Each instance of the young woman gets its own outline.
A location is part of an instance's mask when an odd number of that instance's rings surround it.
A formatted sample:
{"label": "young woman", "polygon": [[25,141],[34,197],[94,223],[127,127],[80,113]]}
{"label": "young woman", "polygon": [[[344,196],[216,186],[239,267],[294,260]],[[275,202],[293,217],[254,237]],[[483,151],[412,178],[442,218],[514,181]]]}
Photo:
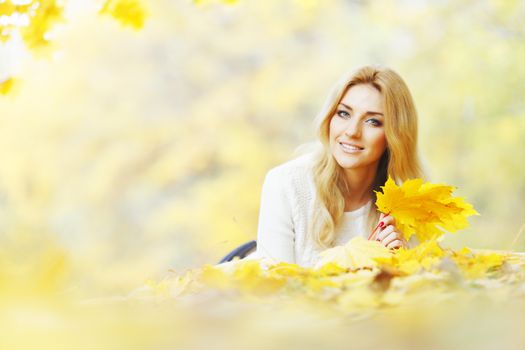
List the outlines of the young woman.
{"label": "young woman", "polygon": [[406,242],[391,216],[385,216],[377,211],[375,205],[376,196],[374,191],[380,191],[389,175],[398,183],[411,178],[424,177],[417,153],[417,113],[408,87],[397,73],[388,68],[365,66],[345,77],[336,85],[316,120],[318,141],[314,150],[276,167],[267,173],[262,190],[257,238],[257,249],[245,258],[268,258],[308,266],[314,266],[322,250],[345,243],[355,236],[368,237],[374,227],[379,226],[372,238],[389,248],[412,246],[418,241]]}

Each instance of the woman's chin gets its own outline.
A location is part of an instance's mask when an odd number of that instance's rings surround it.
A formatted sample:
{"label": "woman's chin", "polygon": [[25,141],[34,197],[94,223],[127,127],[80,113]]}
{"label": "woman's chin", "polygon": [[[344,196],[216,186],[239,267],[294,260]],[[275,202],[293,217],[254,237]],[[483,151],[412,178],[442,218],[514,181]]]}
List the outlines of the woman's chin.
{"label": "woman's chin", "polygon": [[336,160],[339,165],[340,166],[345,169],[350,169],[354,168],[359,167],[359,164],[355,162],[349,161],[345,159],[346,160],[337,159],[336,157]]}

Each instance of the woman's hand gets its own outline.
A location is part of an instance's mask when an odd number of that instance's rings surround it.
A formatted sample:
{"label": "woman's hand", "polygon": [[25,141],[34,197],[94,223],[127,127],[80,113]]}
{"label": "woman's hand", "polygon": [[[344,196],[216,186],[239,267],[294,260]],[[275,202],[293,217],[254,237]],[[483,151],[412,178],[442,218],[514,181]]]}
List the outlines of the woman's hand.
{"label": "woman's hand", "polygon": [[408,242],[404,238],[402,233],[396,228],[395,223],[395,219],[389,215],[385,216],[382,212],[378,224],[379,225],[373,238],[381,243],[388,248],[393,248],[408,247]]}

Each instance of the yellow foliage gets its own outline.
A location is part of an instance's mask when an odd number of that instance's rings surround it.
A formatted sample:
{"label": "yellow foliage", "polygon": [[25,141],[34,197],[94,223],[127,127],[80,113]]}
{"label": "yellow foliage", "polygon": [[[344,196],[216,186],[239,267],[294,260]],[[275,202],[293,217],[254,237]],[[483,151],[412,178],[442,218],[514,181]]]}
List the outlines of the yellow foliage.
{"label": "yellow foliage", "polygon": [[320,276],[326,276],[337,275],[348,271],[348,269],[340,266],[336,263],[334,262],[331,262],[324,264],[316,270],[316,273]]}
{"label": "yellow foliage", "polygon": [[219,267],[209,265],[205,265],[202,269],[201,281],[211,288],[224,289],[237,289],[243,293],[254,295],[266,295],[274,293],[283,287],[286,281],[284,278],[276,274],[269,274],[264,271],[258,261],[246,261],[242,260],[237,262],[229,272]]}
{"label": "yellow foliage", "polygon": [[[6,19],[11,18],[15,14],[26,14],[29,10],[32,5],[32,3],[27,4],[23,5],[16,5],[11,1],[2,1],[0,4],[0,15]],[[4,42],[10,39],[12,30],[18,26],[8,22],[0,24],[0,42]]]}
{"label": "yellow foliage", "polygon": [[44,0],[39,2],[39,6],[31,17],[29,26],[25,27],[21,31],[24,40],[29,48],[38,48],[47,45],[49,42],[46,36],[54,24],[64,20],[63,15],[63,7],[59,6],[56,0]]}
{"label": "yellow foliage", "polygon": [[15,84],[15,79],[10,77],[10,78],[7,79],[0,82],[0,94],[5,95],[9,93],[12,89],[14,84]]}
{"label": "yellow foliage", "polygon": [[[503,272],[501,268],[505,262],[515,260],[523,263],[523,259],[516,255],[491,252],[476,254],[467,248],[456,251],[442,249],[435,239],[427,241],[412,249],[399,249],[394,251],[378,249],[376,244],[362,239],[354,239],[348,246],[349,255],[356,254],[358,258],[354,261],[349,259],[337,250],[329,251],[325,257],[330,257],[334,260],[312,268],[284,262],[273,263],[266,259],[243,260],[236,259],[230,263],[214,266],[205,264],[202,268],[191,270],[183,275],[165,279],[158,283],[148,282],[149,291],[155,296],[163,298],[168,297],[176,298],[191,295],[198,297],[200,293],[213,289],[230,291],[224,297],[237,297],[242,294],[248,300],[264,300],[259,298],[263,297],[269,300],[282,300],[287,297],[297,301],[304,297],[312,302],[316,300],[335,306],[345,312],[369,312],[374,309],[404,305],[418,305],[429,302],[429,298],[435,303],[449,299],[455,293],[454,284],[448,284],[447,279],[452,267],[441,264],[445,258],[460,270],[465,279],[478,279],[479,284],[490,285],[495,272]],[[147,289],[140,294],[135,292],[134,296],[143,296]],[[340,265],[351,265],[345,268]]]}
{"label": "yellow foliage", "polygon": [[280,262],[276,264],[269,267],[269,271],[270,275],[283,276],[292,277],[296,277],[304,274],[304,269],[300,266],[301,265],[284,262]]}
{"label": "yellow foliage", "polygon": [[211,287],[216,288],[222,289],[227,288],[231,286],[230,280],[226,273],[220,269],[214,267],[210,265],[205,265],[202,269],[202,273],[201,278],[204,283]]}
{"label": "yellow foliage", "polygon": [[[458,291],[454,289],[458,284],[449,284],[451,274],[456,267],[465,280],[477,279],[479,284],[473,284],[473,289],[483,285],[491,286],[495,283],[490,280],[496,272],[502,272],[503,263],[516,259],[524,261],[511,254],[503,254],[495,252],[476,254],[467,248],[456,251],[442,249],[435,238],[410,249],[403,248],[392,251],[373,241],[367,241],[360,237],[350,241],[347,245],[325,251],[323,256],[326,263],[320,262],[316,268],[302,267],[296,264],[281,262],[273,263],[269,260],[235,260],[230,263],[216,266],[207,265],[184,276],[184,283],[178,278],[163,281],[154,288],[156,294],[166,295],[172,293],[174,297],[184,294],[198,294],[209,289],[230,290],[224,297],[235,297],[235,290],[248,298],[244,300],[271,300],[278,301],[287,298],[298,301],[305,297],[311,302],[317,301],[333,306],[345,313],[366,315],[367,313],[387,307],[406,306],[420,307],[427,303],[438,304],[452,298]],[[178,286],[177,293],[169,292],[174,290],[174,286]],[[200,287],[196,288],[187,288],[192,285]],[[448,259],[446,264],[442,264],[445,258]]]}
{"label": "yellow foliage", "polygon": [[396,225],[407,240],[415,234],[421,242],[442,235],[444,230],[452,232],[468,227],[467,217],[471,215],[479,215],[473,208],[471,204],[465,202],[463,198],[450,196],[455,188],[450,186],[428,183],[423,183],[423,179],[413,179],[405,181],[401,186],[397,186],[390,176],[384,186],[382,186],[383,192],[377,192],[377,199],[376,204],[380,212],[392,215],[396,221]]}
{"label": "yellow foliage", "polygon": [[[0,41],[6,41],[10,39],[13,31],[19,29],[23,39],[28,47],[32,49],[40,48],[46,46],[49,42],[46,36],[54,24],[63,20],[63,7],[59,6],[56,0],[41,0],[37,2],[33,1],[22,5],[16,5],[11,1],[7,1],[0,3],[0,15],[7,19],[14,20],[5,24],[0,24]],[[25,15],[28,20],[27,24],[19,20],[15,22],[13,15],[19,19],[21,15]]]}
{"label": "yellow foliage", "polygon": [[109,14],[124,26],[129,26],[136,30],[141,29],[144,25],[146,17],[146,12],[144,6],[140,0],[107,0],[104,5],[100,11],[100,14]]}
{"label": "yellow foliage", "polygon": [[285,278],[270,276],[263,274],[261,267],[257,261],[247,261],[239,264],[233,275],[239,286],[240,290],[247,293],[251,293],[255,295],[264,295],[273,293],[280,289],[286,282]]}
{"label": "yellow foliage", "polygon": [[13,15],[15,13],[26,13],[32,5],[31,2],[27,4],[21,5],[17,5],[13,4],[13,2],[9,0],[5,1],[0,2],[0,15],[9,16]]}
{"label": "yellow foliage", "polygon": [[384,258],[375,258],[376,262],[380,264],[382,267],[386,266],[400,271],[406,274],[414,274],[421,270],[429,270],[438,263],[445,254],[444,250],[439,245],[435,239],[434,239],[421,243],[421,244],[411,249],[401,248],[395,251],[390,257]]}
{"label": "yellow foliage", "polygon": [[371,241],[367,240],[362,237],[355,237],[344,245],[331,248],[320,253],[321,258],[316,266],[320,268],[323,265],[329,263],[335,263],[342,267],[356,269],[366,267],[371,267],[376,265],[374,258],[385,258],[390,256],[391,251],[376,241]]}
{"label": "yellow foliage", "polygon": [[507,258],[508,258],[509,254],[492,253],[473,254],[469,249],[464,249],[453,254],[452,258],[467,278],[471,279],[480,278],[494,271],[495,268],[500,267]]}

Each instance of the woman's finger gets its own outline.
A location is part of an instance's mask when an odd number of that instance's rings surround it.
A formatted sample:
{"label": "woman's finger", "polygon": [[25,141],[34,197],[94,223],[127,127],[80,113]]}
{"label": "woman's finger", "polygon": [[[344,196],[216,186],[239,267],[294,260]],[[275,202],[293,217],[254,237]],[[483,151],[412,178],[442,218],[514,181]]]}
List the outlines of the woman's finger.
{"label": "woman's finger", "polygon": [[382,220],[385,224],[385,227],[387,224],[391,224],[391,223],[393,219],[394,218],[390,215],[385,215],[387,216],[384,216]]}
{"label": "woman's finger", "polygon": [[382,221],[382,220],[385,216],[385,214],[384,213],[380,213],[380,216],[378,221],[374,229],[370,234],[368,238],[370,240],[378,240],[378,235],[384,226],[384,224]]}
{"label": "woman's finger", "polygon": [[387,248],[399,248],[404,247],[404,245],[402,241],[398,239],[395,240],[386,245]]}
{"label": "woman's finger", "polygon": [[380,231],[376,236],[377,237],[376,240],[382,241],[384,238],[392,232],[394,231],[394,226],[390,225]]}
{"label": "woman's finger", "polygon": [[393,216],[389,215],[385,216],[381,217],[378,224],[380,227],[385,227],[389,225],[394,225],[395,227],[395,219]]}
{"label": "woman's finger", "polygon": [[390,243],[396,240],[400,240],[399,233],[394,231],[384,237],[381,241],[382,244],[386,246]]}

